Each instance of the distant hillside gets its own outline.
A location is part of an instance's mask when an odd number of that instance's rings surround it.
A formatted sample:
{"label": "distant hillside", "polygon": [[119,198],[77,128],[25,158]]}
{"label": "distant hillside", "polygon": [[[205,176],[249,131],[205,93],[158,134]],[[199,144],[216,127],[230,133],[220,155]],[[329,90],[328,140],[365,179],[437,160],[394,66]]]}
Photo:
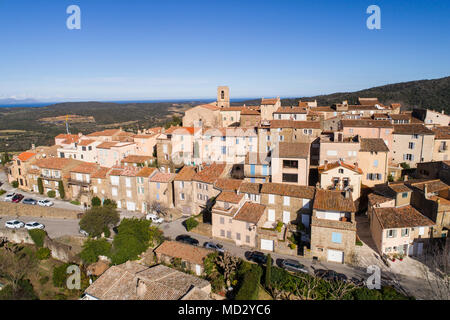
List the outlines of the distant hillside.
{"label": "distant hillside", "polygon": [[[307,97],[287,99],[282,99],[282,104],[287,106],[292,105],[297,105],[299,99],[306,100],[313,100],[317,99],[319,105],[323,106],[341,102],[346,99],[351,103],[356,104],[358,97],[378,97],[381,103],[386,104],[397,102],[402,103],[406,110],[415,107],[419,107],[433,109],[440,111],[445,110],[447,114],[450,114],[450,77],[431,80],[423,80],[392,84],[376,87],[355,92],[336,93],[311,97]],[[251,100],[243,102],[249,105],[259,104],[261,100]]]}

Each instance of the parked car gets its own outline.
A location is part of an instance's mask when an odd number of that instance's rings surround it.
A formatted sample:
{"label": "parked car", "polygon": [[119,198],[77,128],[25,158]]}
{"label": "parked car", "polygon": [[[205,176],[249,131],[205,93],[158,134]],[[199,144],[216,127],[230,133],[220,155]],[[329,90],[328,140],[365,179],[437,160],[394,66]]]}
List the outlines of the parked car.
{"label": "parked car", "polygon": [[53,206],[54,204],[53,202],[47,199],[43,200],[39,200],[38,202],[38,205],[42,206],[49,207]]}
{"label": "parked car", "polygon": [[22,203],[24,204],[35,205],[37,204],[37,200],[31,198],[27,198],[23,200]]}
{"label": "parked car", "polygon": [[23,228],[25,224],[23,222],[16,220],[10,220],[5,223],[5,227],[11,229],[18,229]]}
{"label": "parked car", "polygon": [[79,232],[82,236],[88,237],[89,235],[89,233],[82,229],[80,229]]}
{"label": "parked car", "polygon": [[[266,264],[267,262],[267,256],[263,253],[258,251],[254,251],[252,252],[248,251],[244,253],[247,260],[255,262],[259,264]],[[272,265],[273,263],[273,258],[272,260]]]}
{"label": "parked car", "polygon": [[157,216],[158,215],[152,214],[147,214],[146,217],[147,220],[151,220],[152,222],[156,224],[160,224],[164,222],[164,219]]}
{"label": "parked car", "polygon": [[204,245],[204,247],[208,249],[212,249],[217,251],[221,253],[224,253],[224,250],[222,245],[220,244],[216,244],[212,242],[205,242]]}
{"label": "parked car", "polygon": [[199,241],[193,238],[188,235],[180,235],[176,237],[176,241],[181,242],[188,244],[190,244],[196,246],[199,244]]}
{"label": "parked car", "polygon": [[7,194],[5,197],[4,201],[8,202],[12,202],[12,200],[16,194],[14,193],[9,193],[11,194]]}
{"label": "parked car", "polygon": [[308,273],[308,271],[306,267],[302,264],[295,260],[291,259],[286,259],[281,262],[281,264],[282,268],[288,271],[294,272],[297,273]]}
{"label": "parked car", "polygon": [[317,277],[323,278],[329,281],[347,281],[347,277],[346,275],[341,273],[337,273],[337,272],[332,270],[317,269],[314,273],[316,277]]}
{"label": "parked car", "polygon": [[20,203],[24,197],[22,194],[17,194],[13,197],[12,202],[15,203]]}
{"label": "parked car", "polygon": [[42,224],[37,222],[30,222],[25,224],[25,228],[29,230],[38,229],[43,229],[46,227]]}

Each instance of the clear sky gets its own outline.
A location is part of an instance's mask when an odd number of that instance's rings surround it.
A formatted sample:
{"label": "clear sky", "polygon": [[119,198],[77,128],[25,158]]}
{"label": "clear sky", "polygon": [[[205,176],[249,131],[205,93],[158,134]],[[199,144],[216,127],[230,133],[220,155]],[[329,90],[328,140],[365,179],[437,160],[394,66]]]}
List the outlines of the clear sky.
{"label": "clear sky", "polygon": [[[450,75],[450,1],[446,0],[328,0],[225,0],[163,0],[0,0],[0,98],[32,98],[49,101],[74,100],[128,100],[182,98],[214,98],[217,85],[230,85],[232,98],[283,96],[304,96],[341,91],[351,91],[396,82],[444,77]],[[381,30],[370,30],[366,27],[367,7],[373,3],[381,7]],[[74,4],[81,8],[81,30],[67,30],[67,7]]]}

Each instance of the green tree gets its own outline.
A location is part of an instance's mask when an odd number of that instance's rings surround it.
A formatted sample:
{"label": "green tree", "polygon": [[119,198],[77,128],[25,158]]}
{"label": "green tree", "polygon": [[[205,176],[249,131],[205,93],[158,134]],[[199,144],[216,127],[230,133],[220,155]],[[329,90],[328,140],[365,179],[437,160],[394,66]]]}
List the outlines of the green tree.
{"label": "green tree", "polygon": [[91,203],[92,207],[100,207],[101,205],[101,199],[98,197],[96,196],[91,199]]}
{"label": "green tree", "polygon": [[13,188],[18,188],[19,184],[17,180],[16,180],[11,183],[11,184]]}
{"label": "green tree", "polygon": [[148,249],[151,238],[150,226],[151,222],[147,220],[129,219],[123,219],[118,228],[118,234],[113,238],[112,259],[113,264],[120,264],[130,260],[136,260],[140,254]]}
{"label": "green tree", "polygon": [[51,190],[47,192],[47,196],[50,198],[55,198],[56,196],[56,192],[53,190]]}
{"label": "green tree", "polygon": [[105,239],[100,239],[96,240],[92,239],[88,239],[84,244],[81,251],[80,256],[85,264],[91,264],[97,262],[99,256],[105,256],[109,257],[111,254],[111,244]]}
{"label": "green tree", "polygon": [[59,266],[55,266],[53,269],[53,283],[55,287],[60,288],[65,288],[68,275],[67,272],[67,268],[71,265],[67,263],[64,264]]}
{"label": "green tree", "polygon": [[119,223],[120,219],[119,212],[113,207],[108,206],[106,207],[94,207],[88,210],[81,220],[79,224],[81,229],[89,233],[90,236],[94,237],[98,237],[104,232],[105,228],[110,228],[115,226]]}
{"label": "green tree", "polygon": [[65,199],[65,192],[64,185],[62,181],[59,181],[58,184],[58,188],[59,194],[61,199]]}
{"label": "green tree", "polygon": [[272,259],[270,254],[268,254],[267,259],[265,274],[265,284],[268,289],[271,285],[271,273],[272,263]]}
{"label": "green tree", "polygon": [[45,260],[49,259],[51,254],[51,250],[47,248],[39,248],[36,253],[36,256],[38,260]]}
{"label": "green tree", "polygon": [[42,178],[39,177],[37,180],[39,194],[43,195],[44,194],[44,190]]}
{"label": "green tree", "polygon": [[106,207],[118,208],[117,207],[117,203],[113,200],[109,199],[105,199],[103,202],[103,206]]}
{"label": "green tree", "polygon": [[6,150],[3,154],[1,159],[2,163],[2,164],[6,164],[10,162],[11,160],[11,159],[7,151]]}

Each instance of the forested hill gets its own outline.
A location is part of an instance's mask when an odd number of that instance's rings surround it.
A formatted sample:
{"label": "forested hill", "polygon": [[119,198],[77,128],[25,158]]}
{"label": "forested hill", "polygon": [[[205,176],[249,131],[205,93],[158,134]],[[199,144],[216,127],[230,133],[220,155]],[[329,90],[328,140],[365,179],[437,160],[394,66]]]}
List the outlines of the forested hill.
{"label": "forested hill", "polygon": [[[348,92],[336,93],[311,97],[307,97],[287,99],[282,99],[282,104],[287,106],[292,105],[297,105],[299,99],[306,100],[313,100],[317,99],[319,105],[323,106],[341,102],[347,99],[352,105],[357,102],[358,97],[378,97],[381,103],[386,104],[394,102],[399,102],[407,109],[415,107],[434,109],[438,111],[445,110],[447,114],[450,114],[450,77],[440,78],[441,79],[413,81],[386,85],[363,90],[355,92]],[[259,104],[261,100],[249,100],[241,103],[245,103],[249,105]]]}

